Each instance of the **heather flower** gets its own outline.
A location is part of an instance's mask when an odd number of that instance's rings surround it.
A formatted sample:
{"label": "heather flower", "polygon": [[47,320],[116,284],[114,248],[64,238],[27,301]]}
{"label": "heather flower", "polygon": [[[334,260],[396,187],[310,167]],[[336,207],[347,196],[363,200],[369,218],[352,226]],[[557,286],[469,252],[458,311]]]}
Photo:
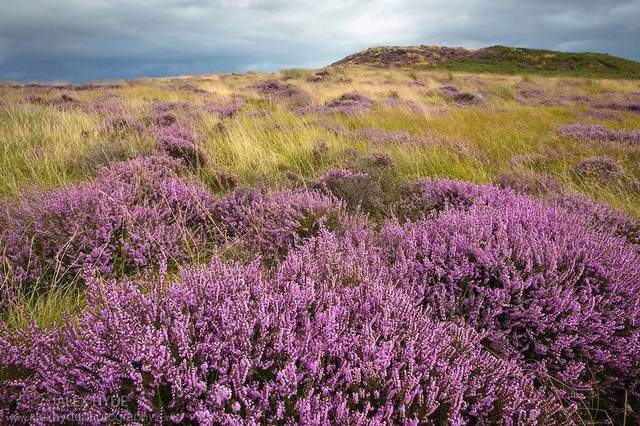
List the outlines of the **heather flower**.
{"label": "heather flower", "polygon": [[197,144],[198,137],[194,134],[183,128],[174,126],[160,128],[158,132],[158,142],[161,150],[171,157],[179,159],[187,165],[191,167],[202,166],[207,163],[207,158],[204,152]]}
{"label": "heather flower", "polygon": [[346,115],[369,113],[373,108],[373,104],[372,100],[357,92],[351,92],[341,95],[340,97],[326,102],[324,106],[327,108],[329,112],[345,114]]}
{"label": "heather flower", "polygon": [[179,90],[181,90],[195,93],[200,94],[205,94],[209,93],[209,92],[201,88],[200,88],[193,84],[189,83],[186,83],[179,86],[178,87]]}
{"label": "heather flower", "polygon": [[624,103],[615,102],[601,105],[596,105],[597,108],[606,108],[621,111],[637,112],[636,113],[640,112],[640,103],[637,102],[633,103]]}
{"label": "heather flower", "polygon": [[238,176],[234,174],[228,172],[222,171],[218,171],[213,175],[212,179],[212,183],[215,190],[221,191],[225,191],[234,189],[238,184]]}
{"label": "heather flower", "polygon": [[501,207],[476,204],[466,210],[448,210],[434,220],[408,224],[403,229],[392,223],[382,233],[382,242],[399,276],[405,277],[404,285],[442,320],[461,318],[481,333],[483,341],[491,350],[527,364],[545,385],[554,388],[569,401],[578,402],[598,392],[603,394],[612,412],[622,407],[620,397],[626,389],[633,406],[637,406],[639,394],[637,371],[640,366],[638,346],[640,342],[640,255],[624,239],[592,229],[583,217],[562,208],[546,205],[528,198],[508,196],[509,204]]}
{"label": "heather flower", "polygon": [[576,139],[589,142],[595,142],[605,144],[624,144],[636,146],[640,144],[640,131],[612,130],[600,125],[571,124],[563,126],[558,129],[558,134],[564,137]]}
{"label": "heather flower", "polygon": [[578,176],[590,178],[605,182],[619,179],[624,176],[624,171],[621,165],[612,158],[604,156],[592,156],[582,160],[575,166],[575,172]]}
{"label": "heather flower", "polygon": [[425,109],[413,100],[404,101],[400,99],[398,93],[394,91],[389,96],[384,102],[385,105],[392,108],[400,108],[407,109],[416,114],[421,115],[425,113]]}
{"label": "heather flower", "polygon": [[389,155],[382,153],[373,153],[364,158],[364,162],[369,166],[385,168],[393,168],[395,165],[393,159]]}
{"label": "heather flower", "polygon": [[411,220],[415,221],[426,218],[434,218],[447,210],[454,210],[465,211],[476,205],[485,205],[502,206],[509,205],[516,197],[515,192],[507,189],[500,189],[490,185],[479,185],[462,181],[445,179],[433,179],[427,178],[417,182],[403,190],[400,199],[394,207],[395,215],[400,221]]}
{"label": "heather flower", "polygon": [[518,97],[521,102],[526,103],[543,99],[546,97],[544,90],[538,87],[532,86],[521,87],[517,92]]}
{"label": "heather flower", "polygon": [[277,102],[283,102],[287,103],[293,107],[303,107],[309,105],[311,102],[311,96],[298,87],[286,82],[278,80],[265,80],[254,84],[251,87],[261,94]]}
{"label": "heather flower", "polygon": [[24,98],[24,102],[31,104],[38,105],[44,105],[48,102],[42,97],[37,95],[30,95]]}
{"label": "heather flower", "polygon": [[126,116],[119,116],[117,117],[110,117],[104,120],[99,130],[100,132],[118,135],[124,135],[130,133],[140,133],[144,131],[143,125],[133,118]]}
{"label": "heather flower", "polygon": [[157,114],[152,117],[147,119],[150,123],[150,124],[154,125],[158,127],[167,127],[175,125],[177,122],[177,116],[171,112],[163,113]]}
{"label": "heather flower", "polygon": [[179,176],[180,162],[164,157],[149,157],[114,164],[100,171],[96,181],[81,183],[72,187],[41,192],[30,192],[2,207],[0,245],[1,267],[5,276],[11,276],[17,285],[29,287],[53,277],[61,281],[75,280],[87,272],[107,275],[132,272],[152,268],[162,261],[179,262],[191,257],[195,250],[205,251],[211,243],[214,231],[209,213],[214,201],[204,188]]}
{"label": "heather flower", "polygon": [[618,113],[614,111],[598,110],[590,110],[582,114],[587,118],[599,120],[622,121],[622,116]]}
{"label": "heather flower", "polygon": [[219,201],[213,214],[225,234],[231,246],[245,249],[250,253],[260,255],[268,264],[283,258],[291,247],[297,246],[307,239],[316,235],[323,229],[336,230],[349,226],[349,221],[342,203],[333,197],[316,191],[298,190],[288,190],[271,194],[259,189],[243,190],[237,189]]}
{"label": "heather flower", "polygon": [[318,120],[318,125],[326,129],[331,133],[339,137],[346,137],[349,133],[348,129],[343,125],[329,118],[324,117]]}
{"label": "heather flower", "polygon": [[384,195],[381,187],[379,183],[366,173],[352,171],[345,169],[333,169],[328,171],[319,179],[313,183],[313,187],[327,192],[332,194],[345,202],[347,207],[354,211],[361,209],[366,212],[373,213],[379,211],[383,206],[383,201]]}
{"label": "heather flower", "polygon": [[315,143],[312,149],[311,155],[312,155],[313,160],[317,163],[321,162],[323,158],[325,158],[329,150],[328,146],[326,142],[321,140]]}
{"label": "heather flower", "polygon": [[153,105],[153,111],[158,115],[159,115],[171,112],[191,110],[195,108],[191,103],[185,102],[160,102]]}
{"label": "heather flower", "polygon": [[502,174],[496,177],[495,182],[496,186],[503,188],[507,188],[511,189],[517,193],[532,195],[544,195],[564,192],[562,183],[553,177],[545,174],[530,171],[526,173],[516,173]]}
{"label": "heather flower", "polygon": [[602,232],[607,232],[621,237],[631,244],[640,245],[640,222],[636,219],[629,216],[623,212],[619,211],[604,203],[598,203],[583,195],[577,194],[568,194],[550,198],[549,203],[559,206],[574,214],[582,217],[594,228]]}
{"label": "heather flower", "polygon": [[221,119],[229,118],[234,117],[238,113],[244,102],[235,98],[234,100],[226,102],[218,103],[209,103],[205,104],[204,109],[207,111],[215,114]]}
{"label": "heather flower", "polygon": [[485,100],[483,95],[478,93],[463,92],[456,88],[452,86],[444,86],[442,89],[442,93],[447,97],[451,99],[455,102],[459,104],[464,104],[471,105],[480,104],[484,102]]}
{"label": "heather flower", "polygon": [[44,332],[37,330],[17,335],[0,333],[0,372],[16,371],[21,373],[8,380],[2,376],[0,419],[8,420],[14,415],[59,419],[90,418],[101,423],[133,418],[155,423],[164,421],[209,424],[325,424],[332,423],[349,424],[488,423],[549,424],[562,420],[563,412],[555,402],[535,389],[530,378],[513,362],[502,360],[483,350],[476,333],[463,325],[434,321],[425,316],[404,292],[373,279],[375,275],[367,276],[358,286],[342,285],[330,276],[291,278],[291,265],[286,280],[264,278],[255,264],[244,267],[214,263],[208,268],[183,270],[181,279],[164,288],[153,283],[141,283],[152,289],[148,292],[131,282],[92,285],[88,308],[74,327],[71,323],[60,331]]}

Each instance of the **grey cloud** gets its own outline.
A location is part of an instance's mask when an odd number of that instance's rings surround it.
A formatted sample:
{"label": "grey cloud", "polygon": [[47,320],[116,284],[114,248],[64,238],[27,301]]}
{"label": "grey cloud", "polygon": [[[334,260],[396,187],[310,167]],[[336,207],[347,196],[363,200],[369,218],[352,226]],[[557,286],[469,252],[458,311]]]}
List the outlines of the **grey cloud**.
{"label": "grey cloud", "polygon": [[474,47],[497,44],[580,50],[603,51],[640,60],[640,0],[575,0],[562,2],[547,0],[323,0],[211,0],[40,0],[20,1],[10,0],[8,5],[0,5],[0,80],[61,80],[76,81],[229,71],[242,71],[253,68],[268,70],[294,66],[321,66],[362,48],[384,44],[441,44]]}

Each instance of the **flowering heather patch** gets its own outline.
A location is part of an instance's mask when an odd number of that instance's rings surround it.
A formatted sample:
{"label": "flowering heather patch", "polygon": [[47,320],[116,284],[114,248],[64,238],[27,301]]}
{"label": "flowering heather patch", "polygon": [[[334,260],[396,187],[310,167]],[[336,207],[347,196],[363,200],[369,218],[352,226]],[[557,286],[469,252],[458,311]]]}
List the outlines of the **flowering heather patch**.
{"label": "flowering heather patch", "polygon": [[181,111],[185,111],[194,109],[194,107],[191,103],[185,102],[161,102],[153,104],[153,111],[158,115],[170,112]]}
{"label": "flowering heather patch", "polygon": [[236,190],[219,201],[214,212],[214,216],[231,244],[258,254],[269,263],[282,259],[291,247],[298,245],[307,239],[316,235],[323,229],[336,231],[348,227],[351,220],[347,215],[343,203],[332,197],[316,191],[298,190],[287,190],[276,193],[268,193],[264,190],[253,189],[249,190]]}
{"label": "flowering heather patch", "polygon": [[600,110],[589,110],[583,114],[584,117],[597,120],[622,121],[622,116],[618,113],[614,111]]}
{"label": "flowering heather patch", "polygon": [[640,131],[613,130],[600,125],[575,124],[571,124],[560,127],[557,131],[559,135],[564,137],[577,139],[590,142],[596,142],[606,144],[625,144],[635,146],[640,144]]}
{"label": "flowering heather patch", "polygon": [[99,129],[100,132],[120,136],[132,133],[142,133],[144,130],[144,126],[137,120],[131,117],[125,116],[116,116],[105,119]]}
{"label": "flowering heather patch", "polygon": [[613,102],[606,104],[600,104],[596,105],[597,108],[610,109],[621,111],[627,111],[631,112],[640,113],[640,102],[628,103]]}
{"label": "flowering heather patch", "polygon": [[328,145],[325,141],[321,140],[315,143],[312,149],[311,154],[312,158],[316,163],[320,163],[327,155],[329,151]]}
{"label": "flowering heather patch", "polygon": [[20,199],[2,207],[3,215],[0,219],[3,231],[0,237],[0,267],[4,268],[3,275],[12,277],[17,285],[32,286],[49,276],[72,281],[85,272],[97,272],[101,274],[125,273],[153,267],[162,261],[181,261],[191,256],[190,250],[203,250],[211,240],[209,209],[214,201],[204,188],[179,177],[180,162],[164,157],[149,157],[114,164],[102,170],[96,181],[84,183],[65,189],[27,193]]}
{"label": "flowering heather patch", "polygon": [[605,182],[620,179],[624,176],[624,170],[620,164],[612,158],[604,156],[593,156],[582,159],[576,166],[574,171],[578,176],[590,178]]}
{"label": "flowering heather patch", "polygon": [[336,112],[348,115],[351,114],[357,114],[370,112],[373,107],[373,102],[365,96],[357,92],[352,92],[341,95],[340,97],[326,102],[325,105],[331,112]]}
{"label": "flowering heather patch", "polygon": [[197,144],[198,136],[185,129],[174,125],[167,127],[163,127],[158,130],[158,143],[161,150],[171,157],[181,160],[187,165],[191,167],[202,166],[207,163],[207,157],[203,150]]}
{"label": "flowering heather patch", "polygon": [[164,289],[153,283],[144,283],[152,292],[141,291],[133,282],[94,286],[89,297],[90,305],[76,328],[71,325],[58,332],[35,332],[18,335],[0,334],[0,371],[22,372],[0,386],[3,403],[0,418],[9,421],[14,414],[61,421],[71,418],[92,419],[99,422],[120,421],[168,422],[210,424],[416,424],[420,423],[481,424],[553,424],[563,419],[560,407],[535,389],[531,381],[515,363],[502,360],[483,350],[476,332],[463,326],[428,319],[405,293],[366,275],[358,286],[342,284],[331,275],[313,279],[300,272],[295,280],[265,279],[255,264],[246,267],[228,266],[215,262],[209,268],[184,270],[181,279]]}
{"label": "flowering heather patch", "polygon": [[566,194],[566,195],[551,197],[549,203],[559,206],[574,214],[582,217],[594,228],[602,232],[608,232],[621,237],[631,244],[640,245],[640,221],[630,217],[626,214],[605,204],[596,202],[585,196],[578,194]]}
{"label": "flowering heather patch", "polygon": [[250,87],[254,89],[259,93],[277,102],[282,102],[287,103],[293,107],[303,107],[311,104],[311,99],[310,95],[298,87],[284,81],[278,80],[265,80],[254,84]]}
{"label": "flowering heather patch", "polygon": [[346,203],[346,206],[355,211],[362,209],[363,211],[371,213],[379,211],[382,207],[384,194],[380,185],[377,181],[367,174],[346,169],[333,169],[328,171],[319,179],[312,183],[314,187],[332,194]]}
{"label": "flowering heather patch", "polygon": [[346,137],[349,133],[348,129],[342,124],[335,121],[330,118],[325,117],[321,117],[318,121],[318,125],[326,129],[330,132],[336,136],[341,137]]}
{"label": "flowering heather patch", "polygon": [[392,93],[384,102],[385,105],[392,108],[398,108],[407,109],[416,114],[420,115],[425,114],[426,110],[420,105],[414,101],[411,100],[405,101],[399,98],[396,93]]}
{"label": "flowering heather patch", "polygon": [[184,83],[186,84],[179,85],[178,88],[180,90],[186,91],[198,94],[205,94],[209,93],[209,92],[201,88],[200,88],[193,84],[189,83]]}
{"label": "flowering heather patch", "polygon": [[501,188],[508,188],[520,194],[538,195],[557,194],[563,192],[563,187],[561,182],[549,175],[531,171],[526,173],[511,173],[498,175],[495,180],[495,185]]}
{"label": "flowering heather patch", "polygon": [[224,191],[231,190],[237,187],[239,179],[237,175],[227,172],[223,171],[219,171],[213,174],[212,183],[215,189]]}
{"label": "flowering heather patch", "polygon": [[455,87],[451,86],[444,86],[442,89],[442,93],[447,97],[459,104],[474,105],[481,104],[485,102],[483,94],[466,92],[461,91]]}
{"label": "flowering heather patch", "polygon": [[147,122],[152,125],[158,127],[167,127],[172,126],[176,124],[178,120],[177,116],[172,112],[165,113],[159,113],[155,114],[151,117],[146,119]]}
{"label": "flowering heather patch", "polygon": [[477,204],[466,211],[452,210],[444,213],[435,220],[408,224],[402,229],[391,223],[382,233],[382,244],[394,261],[397,275],[405,277],[404,284],[411,290],[421,289],[422,303],[442,319],[462,318],[480,332],[485,343],[493,351],[528,364],[546,386],[557,387],[558,393],[568,400],[577,402],[597,391],[607,400],[613,413],[621,407],[624,391],[628,390],[631,405],[637,410],[640,402],[637,371],[640,366],[640,255],[621,238],[592,230],[581,216],[573,215],[565,209],[549,206],[525,197],[512,198],[505,209]]}
{"label": "flowering heather patch", "polygon": [[234,99],[227,102],[210,102],[205,104],[204,109],[209,112],[216,114],[220,119],[230,118],[235,116],[240,110],[244,103],[244,101],[240,99]]}
{"label": "flowering heather patch", "polygon": [[46,105],[47,101],[41,96],[37,95],[29,95],[25,97],[23,101],[26,103],[36,105]]}
{"label": "flowering heather patch", "polygon": [[535,102],[546,97],[545,91],[541,88],[534,86],[527,86],[520,88],[517,92],[517,96],[520,101],[524,103]]}
{"label": "flowering heather patch", "polygon": [[394,168],[395,164],[392,158],[386,154],[382,153],[375,153],[375,152],[370,155],[364,158],[365,163],[372,166],[386,168]]}
{"label": "flowering heather patch", "polygon": [[411,220],[420,220],[426,218],[434,218],[447,210],[453,210],[464,211],[469,209],[474,205],[484,205],[503,206],[508,205],[516,198],[516,194],[510,190],[497,188],[491,185],[479,185],[457,180],[425,178],[419,181],[404,190],[395,208],[395,214],[400,221]]}
{"label": "flowering heather patch", "polygon": [[360,94],[355,92],[351,93],[347,93],[336,99],[331,100],[321,105],[309,105],[297,108],[293,111],[300,115],[311,114],[332,114],[337,113],[347,115],[355,115],[369,113],[373,107],[373,102],[369,99]]}

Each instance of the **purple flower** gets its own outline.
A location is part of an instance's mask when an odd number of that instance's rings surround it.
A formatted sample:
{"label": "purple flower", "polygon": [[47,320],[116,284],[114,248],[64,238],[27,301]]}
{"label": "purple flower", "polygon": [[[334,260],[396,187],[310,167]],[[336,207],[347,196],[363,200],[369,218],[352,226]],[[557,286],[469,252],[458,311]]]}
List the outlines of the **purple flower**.
{"label": "purple flower", "polygon": [[199,166],[203,166],[207,164],[207,157],[204,151],[197,145],[198,137],[194,134],[183,128],[176,126],[168,126],[159,128],[157,138],[160,149],[171,157],[176,158],[182,161],[187,165],[191,167]]}
{"label": "purple flower", "polygon": [[564,137],[576,139],[589,142],[595,142],[605,144],[623,144],[636,146],[640,144],[640,131],[612,130],[600,125],[572,124],[563,126],[558,129],[558,134]]}
{"label": "purple flower", "polygon": [[[150,423],[166,420],[215,424],[261,423],[350,424],[393,424],[493,422],[530,424],[559,422],[564,414],[558,403],[535,388],[531,379],[513,362],[505,361],[484,350],[476,333],[464,325],[430,320],[403,291],[376,279],[380,264],[371,265],[356,286],[335,279],[333,274],[322,277],[304,273],[313,263],[292,256],[286,270],[271,278],[264,276],[256,263],[243,268],[214,261],[210,267],[184,270],[180,279],[166,286],[151,282],[93,283],[88,294],[89,306],[76,325],[70,324],[60,331],[35,331],[18,334],[0,333],[0,371],[19,372],[10,381],[2,376],[0,419],[16,415],[51,419],[88,418],[103,422],[134,418]],[[336,263],[336,279],[350,259]]]}

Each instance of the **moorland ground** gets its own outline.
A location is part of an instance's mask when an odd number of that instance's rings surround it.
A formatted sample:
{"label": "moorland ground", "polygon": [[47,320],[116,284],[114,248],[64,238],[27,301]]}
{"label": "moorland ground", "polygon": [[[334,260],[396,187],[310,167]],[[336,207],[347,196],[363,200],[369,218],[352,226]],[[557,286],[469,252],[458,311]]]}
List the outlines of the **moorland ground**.
{"label": "moorland ground", "polygon": [[[136,399],[122,410],[156,421],[160,413],[205,423],[227,420],[305,418],[309,410],[340,417],[321,397],[318,401],[300,389],[287,394],[282,383],[270,388],[282,401],[262,400],[219,369],[218,408],[188,405],[200,397],[180,393],[170,361],[136,383],[127,370],[154,360],[128,358],[116,349],[105,358],[83,358],[92,345],[114,345],[115,336],[144,352],[165,345],[177,360],[204,370],[200,330],[209,319],[207,308],[236,319],[253,316],[249,311],[225,309],[264,293],[254,308],[268,313],[283,303],[304,310],[319,300],[332,299],[349,321],[328,307],[316,308],[346,327],[374,327],[372,317],[390,334],[349,344],[368,348],[362,360],[380,355],[379,341],[441,342],[443,353],[470,340],[479,352],[449,362],[480,372],[514,370],[494,383],[457,383],[468,409],[450,402],[454,391],[443,386],[439,403],[414,400],[399,411],[399,396],[378,401],[380,392],[398,395],[372,379],[360,388],[333,383],[333,396],[360,392],[372,407],[364,408],[355,396],[346,396],[343,421],[361,410],[373,419],[512,419],[526,423],[562,421],[580,423],[628,419],[637,414],[637,358],[631,354],[638,345],[637,269],[640,209],[640,80],[528,73],[473,73],[421,67],[400,68],[345,64],[318,70],[291,69],[275,73],[223,74],[82,84],[0,84],[0,191],[2,214],[0,289],[4,358],[0,373],[7,403],[0,413],[70,412],[79,408],[50,408],[37,381],[56,376],[47,392],[77,396],[85,392]],[[89,374],[114,379],[103,387],[69,365],[43,362],[44,355],[25,350],[48,333],[79,328],[86,331],[72,337],[63,332],[50,339],[78,350],[60,358],[84,365]],[[259,340],[260,332],[283,319],[257,317],[247,323],[252,332],[230,354],[293,337],[281,335],[270,343]],[[312,317],[304,342],[335,338],[325,321]],[[323,283],[311,297],[289,287],[300,275]],[[151,344],[140,322],[165,331],[169,343]],[[194,317],[191,340],[172,340],[172,332]],[[172,296],[157,299],[155,283],[175,280]],[[264,383],[281,377],[265,369],[244,380]],[[433,280],[435,288],[463,288],[446,293],[413,292]],[[376,275],[409,290],[396,294],[371,277]],[[394,309],[424,318],[405,325]],[[451,331],[455,317],[476,330]],[[216,378],[203,372],[206,392],[212,391]],[[416,299],[437,314],[416,313]],[[325,281],[330,275],[343,286],[329,291]],[[456,373],[439,369],[433,367],[446,382]],[[189,341],[196,359],[178,347]],[[280,370],[317,368],[271,364]],[[133,278],[121,288],[107,280]],[[201,297],[213,305],[204,308],[190,298]],[[466,246],[474,246],[462,260],[455,257]],[[480,309],[486,298],[501,306]],[[226,336],[245,336],[231,325]],[[526,293],[542,281],[545,291]],[[347,358],[352,346],[333,356]],[[81,376],[80,391],[69,381]],[[458,247],[443,255],[437,247]],[[436,330],[429,337],[414,328]],[[416,357],[396,347],[400,357]],[[170,317],[183,308],[187,317]]]}

